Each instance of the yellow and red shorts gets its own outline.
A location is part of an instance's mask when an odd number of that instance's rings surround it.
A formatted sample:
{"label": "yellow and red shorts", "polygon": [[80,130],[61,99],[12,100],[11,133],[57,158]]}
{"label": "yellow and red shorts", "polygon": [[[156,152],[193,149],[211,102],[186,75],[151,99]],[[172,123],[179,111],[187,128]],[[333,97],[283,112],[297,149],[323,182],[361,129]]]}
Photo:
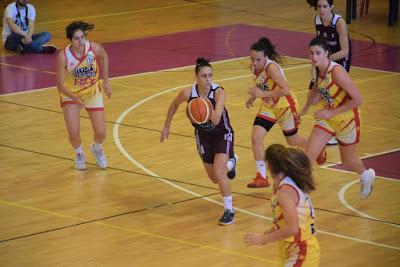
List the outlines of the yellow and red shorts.
{"label": "yellow and red shorts", "polygon": [[[286,137],[286,135],[291,135],[291,133],[297,133],[299,122],[297,118],[297,110],[296,105],[291,105],[286,107],[280,108],[272,108],[265,105],[262,105],[256,117],[255,124],[264,127],[268,132],[277,121]],[[264,120],[267,123],[263,123]]]}
{"label": "yellow and red shorts", "polygon": [[334,117],[327,120],[317,120],[314,126],[316,128],[318,128],[328,133],[333,136],[335,136],[338,141],[340,145],[345,146],[359,143],[360,139],[360,117],[358,109],[354,109],[354,117],[349,119],[337,121],[338,120],[334,120]]}
{"label": "yellow and red shorts", "polygon": [[293,267],[297,266],[308,267],[318,267],[320,258],[320,250],[318,242],[316,238],[312,237],[311,239],[304,241],[298,242],[294,242],[280,241],[278,242],[280,258],[280,262],[279,267]]}
{"label": "yellow and red shorts", "polygon": [[[84,106],[87,111],[100,111],[104,110],[103,96],[101,90],[96,90],[96,91],[93,95],[91,94],[81,94],[80,97],[81,101],[83,102]],[[67,104],[77,104],[77,102],[72,99],[64,94],[60,94],[60,103],[61,107]]]}

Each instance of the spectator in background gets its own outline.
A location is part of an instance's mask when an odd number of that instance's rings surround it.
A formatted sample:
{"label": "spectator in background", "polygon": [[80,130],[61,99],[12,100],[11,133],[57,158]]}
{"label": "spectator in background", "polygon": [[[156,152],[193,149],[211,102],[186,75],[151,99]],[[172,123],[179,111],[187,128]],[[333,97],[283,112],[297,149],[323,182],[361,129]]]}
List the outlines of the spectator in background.
{"label": "spectator in background", "polygon": [[14,2],[9,4],[4,11],[3,22],[3,29],[2,38],[4,47],[8,50],[14,51],[18,54],[27,53],[47,53],[49,54],[57,52],[57,48],[52,45],[44,45],[51,40],[51,36],[49,32],[43,32],[34,34],[36,11],[33,5],[27,3],[27,0],[17,0]]}

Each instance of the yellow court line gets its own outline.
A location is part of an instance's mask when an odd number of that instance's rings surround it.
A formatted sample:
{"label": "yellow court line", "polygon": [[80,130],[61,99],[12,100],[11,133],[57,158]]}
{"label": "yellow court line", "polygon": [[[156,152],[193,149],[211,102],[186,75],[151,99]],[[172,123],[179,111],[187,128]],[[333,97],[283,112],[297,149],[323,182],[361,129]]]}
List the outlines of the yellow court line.
{"label": "yellow court line", "polygon": [[[133,233],[155,238],[160,239],[166,240],[195,247],[211,250],[218,252],[224,253],[257,260],[265,262],[278,263],[277,261],[272,260],[255,256],[253,256],[229,250],[223,249],[218,248],[189,241],[179,239],[147,232],[119,226],[114,224],[99,221],[95,221],[92,223],[110,228],[119,230],[125,232]],[[57,217],[70,219],[75,220],[82,222],[89,222],[90,220],[78,217],[55,212],[26,205],[8,201],[0,200],[0,203],[6,205],[20,208],[38,212],[50,215]]]}
{"label": "yellow court line", "polygon": [[[79,18],[80,20],[93,19],[107,17],[113,16],[117,16],[131,14],[146,12],[158,11],[161,10],[175,8],[179,8],[188,6],[204,4],[225,1],[223,0],[212,0],[214,1],[209,1],[190,3],[160,7],[148,8],[136,10],[126,11],[107,14],[98,15],[90,16],[80,16]],[[76,18],[68,18],[66,19],[49,21],[45,22],[37,23],[36,24],[40,25],[57,23],[64,22],[71,22],[76,20]]]}

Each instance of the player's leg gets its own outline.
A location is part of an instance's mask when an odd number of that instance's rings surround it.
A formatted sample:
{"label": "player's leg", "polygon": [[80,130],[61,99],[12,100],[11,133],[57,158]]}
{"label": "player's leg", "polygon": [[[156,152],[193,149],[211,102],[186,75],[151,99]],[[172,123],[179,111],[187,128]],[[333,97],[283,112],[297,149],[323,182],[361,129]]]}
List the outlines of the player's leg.
{"label": "player's leg", "polygon": [[213,168],[214,174],[217,179],[218,184],[221,194],[223,198],[224,206],[224,213],[218,222],[222,225],[228,225],[234,222],[234,213],[232,203],[232,194],[231,190],[230,183],[227,176],[227,164],[229,157],[229,155],[225,153],[216,153],[214,159]]}
{"label": "player's leg", "polygon": [[67,130],[70,143],[75,150],[75,168],[81,170],[86,169],[85,158],[81,143],[80,134],[80,106],[76,104],[63,104],[62,108],[63,108],[64,119]]}
{"label": "player's leg", "polygon": [[310,135],[305,151],[309,158],[311,163],[314,163],[317,159],[321,153],[322,150],[323,152],[327,141],[332,137],[332,133],[331,133],[325,129],[323,129],[319,127],[314,127]]}
{"label": "player's leg", "polygon": [[103,169],[107,168],[107,160],[105,155],[103,149],[102,145],[105,139],[106,135],[105,118],[104,114],[104,110],[88,110],[88,112],[91,122],[94,134],[94,144],[91,145],[91,151],[95,157],[96,158],[96,162],[99,167]]}
{"label": "player's leg", "polygon": [[268,187],[269,183],[267,179],[267,173],[265,159],[265,155],[264,140],[269,130],[273,127],[275,123],[274,119],[269,117],[264,116],[262,117],[258,115],[255,120],[252,131],[252,149],[254,158],[256,162],[256,168],[257,170],[256,177],[251,180],[247,185],[247,187],[252,188],[257,188]]}

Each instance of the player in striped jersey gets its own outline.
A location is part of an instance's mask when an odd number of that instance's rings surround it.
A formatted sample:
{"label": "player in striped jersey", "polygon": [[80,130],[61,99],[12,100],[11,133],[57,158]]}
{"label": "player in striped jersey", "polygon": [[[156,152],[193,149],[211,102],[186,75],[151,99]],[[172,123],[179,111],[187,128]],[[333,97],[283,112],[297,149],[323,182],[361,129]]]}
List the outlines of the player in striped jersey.
{"label": "player in striped jersey", "polygon": [[359,174],[361,183],[360,198],[366,198],[371,193],[375,177],[375,173],[373,169],[366,169],[363,163],[356,155],[356,149],[360,139],[360,118],[358,108],[361,104],[362,100],[358,90],[345,69],[340,65],[331,61],[328,57],[329,52],[328,45],[325,39],[318,37],[310,41],[310,58],[313,66],[316,70],[313,79],[316,81],[308,96],[307,101],[303,109],[299,114],[299,118],[306,113],[312,105],[318,105],[318,110],[314,113],[315,123],[314,128],[309,138],[306,151],[312,163],[316,160],[318,153],[332,136],[336,136],[339,143],[339,148],[342,162],[352,170]]}
{"label": "player in striped jersey", "polygon": [[307,193],[315,189],[312,171],[312,167],[307,156],[302,150],[294,148],[287,148],[279,144],[275,144],[268,147],[265,154],[266,161],[269,167],[273,182],[273,194],[271,200],[271,205],[274,216],[273,225],[264,233],[259,233],[247,234],[244,239],[245,243],[249,245],[264,245],[267,243],[278,241],[280,260],[279,266],[289,267],[296,266],[319,266],[320,251],[318,242],[315,236],[316,232],[315,223],[315,214],[313,206]]}
{"label": "player in striped jersey", "polygon": [[[93,42],[89,42],[86,38],[86,32],[94,28],[94,25],[79,21],[69,24],[66,28],[66,34],[71,43],[57,55],[57,85],[60,95],[60,103],[63,110],[65,123],[68,131],[70,143],[75,150],[75,168],[81,170],[86,169],[85,159],[85,155],[82,148],[80,136],[80,109],[85,108],[89,115],[94,133],[94,143],[91,147],[92,154],[93,153],[100,168],[107,169],[107,161],[102,148],[102,144],[105,138],[105,123],[103,99],[101,89],[103,88],[108,97],[111,97],[111,88],[108,78],[108,56],[105,50],[100,44]],[[99,64],[100,62],[103,79],[103,84],[99,83]]]}

